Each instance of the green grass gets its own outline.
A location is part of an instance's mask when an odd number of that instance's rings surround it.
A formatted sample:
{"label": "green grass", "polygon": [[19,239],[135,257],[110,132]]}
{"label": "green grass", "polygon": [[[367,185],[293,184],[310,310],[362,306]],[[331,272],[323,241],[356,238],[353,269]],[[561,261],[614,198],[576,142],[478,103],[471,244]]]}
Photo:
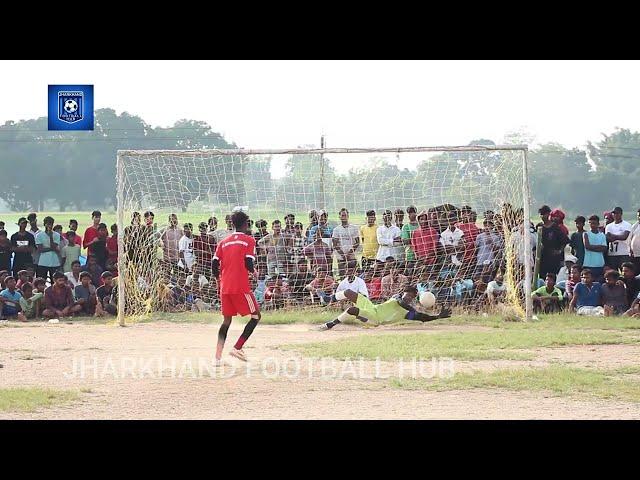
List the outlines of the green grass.
{"label": "green grass", "polygon": [[500,315],[490,315],[486,318],[479,315],[465,315],[456,316],[446,319],[440,319],[429,323],[429,325],[473,325],[504,329],[525,330],[568,329],[626,330],[635,330],[640,329],[640,319],[628,317],[593,317],[579,316],[571,314],[560,314],[556,315],[541,315],[539,321],[521,322],[505,321]]}
{"label": "green grass", "polygon": [[452,390],[485,389],[500,389],[516,391],[543,391],[562,396],[592,397],[606,399],[640,403],[640,380],[632,379],[621,376],[619,370],[602,370],[578,368],[554,365],[546,368],[534,368],[500,369],[488,372],[478,371],[471,373],[459,373],[449,378],[431,379],[391,379],[391,385],[402,389],[439,391]]}
{"label": "green grass", "polygon": [[[325,309],[319,309],[317,310],[311,310],[289,311],[263,312],[260,323],[266,325],[275,325],[301,323],[316,324],[325,322],[335,317],[336,311]],[[217,324],[223,320],[220,311],[215,312],[192,312],[170,313],[156,312],[149,316],[138,319],[138,323],[147,323],[157,321],[165,321],[175,323]],[[243,317],[234,317],[234,321],[237,321],[245,323],[249,321],[249,316]]]}
{"label": "green grass", "polygon": [[633,344],[640,343],[640,339],[618,332],[609,332],[566,330],[501,330],[493,332],[456,332],[436,333],[390,334],[345,338],[335,341],[317,342],[300,345],[290,345],[283,348],[300,350],[309,357],[360,358],[372,360],[378,359],[389,361],[413,358],[447,357],[462,360],[506,359],[515,360],[528,360],[535,357],[528,349],[543,347],[555,347],[575,345]]}
{"label": "green grass", "polygon": [[0,391],[0,411],[7,412],[32,412],[39,408],[44,408],[66,403],[76,400],[78,397],[78,392],[36,388],[2,388]]}

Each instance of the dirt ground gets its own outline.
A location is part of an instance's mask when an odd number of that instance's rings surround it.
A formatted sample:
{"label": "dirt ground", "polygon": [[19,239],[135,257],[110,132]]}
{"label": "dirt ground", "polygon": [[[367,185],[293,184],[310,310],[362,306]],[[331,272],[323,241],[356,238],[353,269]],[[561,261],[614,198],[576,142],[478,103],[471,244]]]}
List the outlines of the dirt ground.
{"label": "dirt ground", "polygon": [[[260,325],[245,348],[250,361],[247,365],[225,355],[229,365],[215,369],[211,364],[219,325],[158,322],[136,324],[123,328],[108,325],[68,324],[51,325],[42,323],[0,329],[0,387],[32,386],[81,391],[78,401],[30,413],[0,412],[0,418],[10,419],[640,419],[640,404],[598,400],[579,400],[537,392],[516,392],[489,390],[431,392],[404,390],[393,387],[390,378],[412,374],[410,364],[403,371],[396,362],[351,362],[310,360],[294,350],[278,348],[283,345],[341,338],[352,335],[378,335],[387,333],[476,329],[481,327],[440,326],[364,329],[342,325],[329,332],[317,332],[309,325]],[[422,373],[461,371],[529,365],[542,366],[560,360],[579,366],[592,365],[601,368],[635,365],[640,357],[640,346],[610,345],[532,350],[537,358],[528,362],[502,361],[425,363]],[[243,328],[240,323],[230,328],[226,351],[230,349]]]}

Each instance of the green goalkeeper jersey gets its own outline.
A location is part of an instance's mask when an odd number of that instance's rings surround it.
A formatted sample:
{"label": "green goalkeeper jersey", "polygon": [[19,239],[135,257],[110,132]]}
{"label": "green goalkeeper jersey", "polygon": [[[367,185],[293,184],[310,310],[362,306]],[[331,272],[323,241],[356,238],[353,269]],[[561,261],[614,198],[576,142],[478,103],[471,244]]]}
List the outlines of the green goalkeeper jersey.
{"label": "green goalkeeper jersey", "polygon": [[395,322],[404,319],[409,311],[401,305],[399,296],[394,296],[382,304],[376,305],[371,302],[367,297],[361,294],[358,294],[356,306],[360,311],[359,315],[368,319],[372,322],[378,324]]}

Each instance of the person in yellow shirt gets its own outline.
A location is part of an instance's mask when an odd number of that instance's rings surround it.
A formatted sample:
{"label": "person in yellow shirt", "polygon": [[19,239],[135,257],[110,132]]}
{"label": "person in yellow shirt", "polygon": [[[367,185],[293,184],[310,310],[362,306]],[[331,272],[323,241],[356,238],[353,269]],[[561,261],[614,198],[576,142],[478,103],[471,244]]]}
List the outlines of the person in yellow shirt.
{"label": "person in yellow shirt", "polygon": [[362,225],[360,228],[361,243],[363,247],[362,265],[363,269],[370,265],[375,264],[377,252],[379,246],[377,236],[376,212],[373,210],[366,211],[367,225]]}

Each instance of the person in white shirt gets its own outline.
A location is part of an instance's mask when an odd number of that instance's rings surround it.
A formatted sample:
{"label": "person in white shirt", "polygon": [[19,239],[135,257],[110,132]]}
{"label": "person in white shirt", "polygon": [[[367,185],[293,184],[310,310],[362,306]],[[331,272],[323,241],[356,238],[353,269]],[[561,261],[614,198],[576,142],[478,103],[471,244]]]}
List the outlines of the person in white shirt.
{"label": "person in white shirt", "polygon": [[393,214],[390,210],[385,210],[383,214],[383,219],[384,225],[378,227],[376,233],[379,246],[377,252],[376,259],[381,262],[385,262],[387,257],[392,256],[399,261],[403,258],[404,250],[403,243],[401,237],[401,230],[397,226],[392,224]]}
{"label": "person in white shirt", "polygon": [[71,263],[71,271],[65,272],[65,275],[69,281],[70,284],[73,290],[76,286],[81,284],[80,278],[80,274],[82,266],[79,260],[76,260]]}
{"label": "person in white shirt", "polygon": [[356,275],[357,266],[357,262],[350,262],[347,268],[347,276],[339,283],[334,295],[328,295],[321,289],[317,289],[316,292],[320,298],[322,304],[327,304],[336,301],[335,296],[340,291],[350,290],[363,295],[368,298],[369,293],[364,280]]}
{"label": "person in white shirt", "polygon": [[631,228],[630,224],[622,219],[623,211],[621,207],[616,207],[613,211],[613,215],[614,221],[606,225],[605,232],[606,238],[609,245],[607,260],[607,265],[619,271],[623,263],[630,261],[630,252],[627,240],[630,234]]}
{"label": "person in white shirt", "polygon": [[490,304],[494,304],[499,301],[504,301],[507,291],[507,286],[504,282],[503,273],[499,272],[495,277],[495,279],[487,284],[486,293]]}
{"label": "person in white shirt", "polygon": [[[556,286],[563,290],[564,288],[564,283],[568,280],[571,270],[572,266],[576,264],[578,260],[574,255],[565,253],[564,261],[565,265],[561,268],[556,278]],[[562,282],[562,286],[560,285]]]}
{"label": "person in white shirt", "polygon": [[[448,227],[440,233],[440,242],[449,258],[447,260],[441,272],[441,276],[453,275],[462,264],[461,259],[465,249],[465,245],[464,232],[455,226],[457,221],[456,214],[452,212],[447,218],[448,223]],[[458,254],[460,254],[460,258],[458,258]]]}
{"label": "person in white shirt", "polygon": [[191,223],[185,223],[183,226],[183,234],[178,243],[179,257],[178,266],[184,269],[188,272],[191,272],[194,261],[193,246],[193,240],[192,231],[193,227]]}
{"label": "person in white shirt", "polygon": [[630,234],[628,238],[628,243],[630,252],[631,260],[634,264],[636,268],[635,271],[640,273],[640,209],[638,209],[637,214],[637,220],[631,228]]}
{"label": "person in white shirt", "polygon": [[339,274],[340,277],[344,276],[347,269],[347,265],[357,261],[355,253],[360,244],[360,236],[359,227],[355,225],[349,224],[349,213],[346,208],[342,208],[339,213],[341,224],[333,228],[332,237],[333,247],[337,255]]}

